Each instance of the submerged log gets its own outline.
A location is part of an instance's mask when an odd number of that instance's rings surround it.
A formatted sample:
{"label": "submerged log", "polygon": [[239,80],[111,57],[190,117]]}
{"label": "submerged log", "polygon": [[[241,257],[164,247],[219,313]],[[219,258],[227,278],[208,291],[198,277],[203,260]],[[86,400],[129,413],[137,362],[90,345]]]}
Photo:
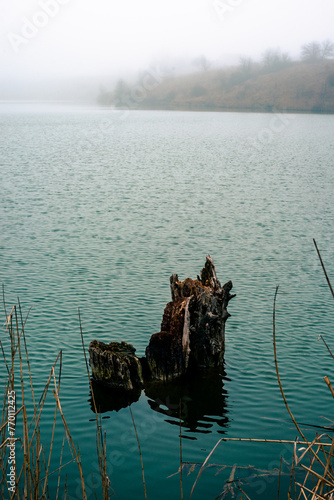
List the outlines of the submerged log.
{"label": "submerged log", "polygon": [[175,273],[170,277],[172,302],[168,303],[165,309],[160,332],[153,335],[146,350],[146,358],[153,380],[168,381],[188,374],[195,369],[219,368],[223,362],[225,346],[225,322],[230,315],[227,311],[227,306],[230,299],[235,296],[230,294],[232,287],[231,280],[222,287],[216,275],[215,267],[211,257],[207,256],[205,266],[201,272],[201,276],[194,280],[188,277],[182,283]]}
{"label": "submerged log", "polygon": [[135,349],[132,345],[125,342],[111,342],[108,344],[95,340],[89,344],[89,351],[90,357],[89,361],[92,371],[93,379],[107,385],[112,388],[130,391],[143,387],[143,379],[141,363],[135,355]]}

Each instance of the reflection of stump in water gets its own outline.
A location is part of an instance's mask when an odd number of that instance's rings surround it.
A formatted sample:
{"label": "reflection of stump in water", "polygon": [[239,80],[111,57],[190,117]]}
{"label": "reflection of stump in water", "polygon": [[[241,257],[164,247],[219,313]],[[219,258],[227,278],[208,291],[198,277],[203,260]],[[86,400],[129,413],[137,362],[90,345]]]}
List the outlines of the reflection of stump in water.
{"label": "reflection of stump in water", "polygon": [[[95,381],[94,379],[91,379],[92,385],[93,390],[98,413],[104,413],[110,411],[118,411],[123,408],[127,407],[138,400],[142,392],[140,388],[135,389],[126,391],[114,389]],[[92,411],[94,412],[94,410],[91,393],[90,394],[89,402]]]}
{"label": "reflection of stump in water", "polygon": [[228,426],[227,407],[227,393],[223,387],[223,375],[216,372],[211,372],[203,375],[203,373],[181,381],[165,383],[159,382],[153,382],[145,386],[145,394],[149,399],[148,403],[153,410],[167,416],[166,422],[175,425],[180,425],[180,400],[181,402],[181,426],[189,432],[210,433],[213,426],[216,423],[222,428],[221,433]]}
{"label": "reflection of stump in water", "polygon": [[[212,371],[206,374],[196,374],[192,377],[166,383],[158,381],[147,383],[145,387],[145,393],[151,409],[168,417],[164,420],[173,425],[180,426],[180,401],[181,403],[181,425],[188,433],[210,433],[215,423],[221,428],[218,432],[223,434],[228,426],[227,393],[223,385],[224,370],[221,374]],[[142,392],[140,388],[130,391],[116,390],[101,384],[91,379],[98,413],[102,414],[111,411],[118,411],[138,401]],[[91,410],[94,411],[91,394],[89,400]],[[197,438],[183,435],[184,438],[195,439]]]}

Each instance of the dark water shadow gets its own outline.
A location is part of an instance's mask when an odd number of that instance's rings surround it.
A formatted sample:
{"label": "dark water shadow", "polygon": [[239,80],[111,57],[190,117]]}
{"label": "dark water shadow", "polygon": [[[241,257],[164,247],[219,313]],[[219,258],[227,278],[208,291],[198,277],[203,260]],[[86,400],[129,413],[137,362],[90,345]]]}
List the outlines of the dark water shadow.
{"label": "dark water shadow", "polygon": [[[156,412],[166,416],[166,422],[172,425],[181,426],[184,432],[183,437],[195,440],[194,433],[211,433],[218,424],[219,428],[216,432],[224,434],[229,424],[227,405],[227,392],[224,388],[224,382],[225,372],[221,369],[220,372],[198,373],[186,379],[166,383],[160,382],[152,382],[146,383],[144,391],[151,409]],[[92,380],[92,385],[98,412],[99,414],[123,409],[138,401],[142,393],[141,389],[130,391],[119,391]],[[94,413],[92,397],[90,392],[89,402],[91,409]]]}
{"label": "dark water shadow", "polygon": [[[138,401],[141,395],[142,391],[141,389],[137,389],[132,391],[124,391],[112,389],[105,385],[99,383],[92,379],[91,379],[94,395],[98,413],[105,413],[111,411],[118,411],[129,406],[133,403]],[[92,412],[94,412],[94,408],[93,403],[91,392],[90,393],[89,401]]]}
{"label": "dark water shadow", "polygon": [[[226,373],[221,373],[213,372],[203,374],[195,374],[189,379],[169,383],[155,382],[148,384],[145,388],[145,393],[148,398],[148,403],[152,410],[165,415],[168,417],[165,421],[170,424],[180,426],[184,429],[186,433],[209,433],[213,431],[213,426],[218,425],[221,429],[217,432],[225,433],[229,423],[227,405],[227,392],[224,388],[223,379]],[[191,439],[197,439],[194,437],[183,435],[183,437]]]}

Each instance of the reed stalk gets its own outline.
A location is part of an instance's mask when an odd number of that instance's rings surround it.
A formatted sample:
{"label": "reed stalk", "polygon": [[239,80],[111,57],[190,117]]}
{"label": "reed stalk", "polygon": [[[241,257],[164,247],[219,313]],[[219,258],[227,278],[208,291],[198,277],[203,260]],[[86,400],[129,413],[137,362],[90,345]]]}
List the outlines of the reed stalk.
{"label": "reed stalk", "polygon": [[179,436],[180,444],[179,442],[180,448],[180,484],[181,496],[181,500],[183,500],[183,466],[182,447],[182,430],[181,419],[182,401],[180,398],[179,407],[179,432],[180,432]]}
{"label": "reed stalk", "polygon": [[141,464],[142,476],[144,492],[145,500],[147,500],[147,495],[145,478],[144,467],[142,454],[140,444],[139,438],[135,422],[131,408],[131,406],[130,405],[129,409],[131,416],[136,436],[137,442],[140,458]]}
{"label": "reed stalk", "polygon": [[96,435],[97,452],[98,458],[99,470],[102,483],[103,500],[109,500],[110,481],[108,476],[107,465],[107,449],[106,432],[103,438],[101,418],[99,418],[95,397],[92,383],[90,375],[88,363],[84,341],[82,324],[81,319],[80,308],[78,312],[80,332],[82,345],[87,373],[92,399],[97,428]]}
{"label": "reed stalk", "polygon": [[77,451],[71,435],[66,421],[60,403],[58,389],[55,376],[54,367],[52,370],[53,374],[55,389],[51,392],[53,392],[60,414],[62,418],[64,427],[68,438],[70,441],[72,449],[75,455],[76,460],[79,470],[82,490],[83,500],[87,500],[87,495],[86,495],[84,479],[80,455],[79,451]]}
{"label": "reed stalk", "polygon": [[280,486],[281,477],[282,467],[282,457],[281,455],[280,460],[279,474],[278,487],[277,496],[277,500],[279,500]]}
{"label": "reed stalk", "polygon": [[[0,449],[0,498],[14,500],[27,499],[36,500],[49,498],[49,479],[52,474],[59,472],[57,488],[57,497],[66,498],[68,494],[67,478],[65,479],[64,492],[60,496],[61,471],[72,462],[62,463],[63,448],[61,452],[60,466],[54,467],[52,453],[56,428],[56,421],[57,411],[61,415],[66,437],[75,460],[77,464],[82,485],[82,496],[83,500],[87,499],[80,456],[76,449],[62,410],[59,396],[62,364],[62,352],[60,351],[52,367],[48,378],[37,404],[25,332],[25,327],[29,313],[24,320],[20,303],[18,300],[18,308],[15,304],[8,315],[3,288],[3,304],[6,320],[4,325],[5,329],[5,337],[9,337],[10,355],[7,354],[4,341],[0,342],[1,347],[2,361],[7,373],[0,425],[1,444]],[[48,455],[46,460],[44,445],[41,441],[40,427],[43,415],[43,411],[52,379],[55,385],[54,395],[55,399],[55,410],[51,436],[51,442]],[[13,390],[22,403],[21,407],[11,414],[11,421],[15,418],[15,427],[18,432],[22,424],[21,438],[11,438],[6,436],[9,419],[7,400],[7,390]],[[10,439],[15,439],[16,445],[21,444],[21,450],[16,446],[17,455],[15,474],[15,489],[13,493],[8,491],[9,485],[7,478],[8,470],[8,458],[6,450],[6,446]],[[57,383],[55,370],[58,365],[59,370],[58,383]],[[27,400],[31,401],[31,408],[27,406]],[[32,418],[27,419],[30,412],[32,413]]]}

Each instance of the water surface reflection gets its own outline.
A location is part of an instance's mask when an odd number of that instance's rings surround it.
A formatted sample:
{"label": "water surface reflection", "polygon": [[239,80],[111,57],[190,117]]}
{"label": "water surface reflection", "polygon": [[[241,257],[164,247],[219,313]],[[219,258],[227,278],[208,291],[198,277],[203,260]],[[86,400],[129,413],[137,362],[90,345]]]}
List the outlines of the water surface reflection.
{"label": "water surface reflection", "polygon": [[[133,403],[138,401],[142,393],[141,389],[136,389],[132,391],[119,391],[108,387],[92,379],[91,380],[96,404],[98,413],[105,413],[111,411],[118,411],[129,406]],[[94,408],[91,391],[89,401],[91,409],[94,413]]]}
{"label": "water surface reflection", "polygon": [[222,431],[228,427],[227,392],[224,388],[223,379],[226,373],[220,373],[215,372],[204,374],[197,374],[187,380],[167,383],[155,382],[148,384],[145,388],[145,393],[148,398],[148,403],[153,410],[167,416],[166,421],[173,425],[180,425],[184,429],[186,433],[208,433],[212,432],[214,425],[218,424]]}
{"label": "water surface reflection", "polygon": [[[150,382],[145,385],[144,393],[148,399],[148,404],[152,410],[166,416],[165,421],[173,425],[181,425],[185,433],[210,433],[215,425],[220,426],[219,433],[224,433],[229,423],[227,405],[227,392],[224,388],[225,371],[219,373],[215,372],[195,374],[189,379],[166,383],[160,382]],[[118,411],[138,401],[142,393],[140,389],[126,392],[112,390],[92,380],[96,404],[100,414],[110,411]],[[93,411],[92,397],[88,400]],[[184,435],[185,438],[196,439],[196,437]]]}

